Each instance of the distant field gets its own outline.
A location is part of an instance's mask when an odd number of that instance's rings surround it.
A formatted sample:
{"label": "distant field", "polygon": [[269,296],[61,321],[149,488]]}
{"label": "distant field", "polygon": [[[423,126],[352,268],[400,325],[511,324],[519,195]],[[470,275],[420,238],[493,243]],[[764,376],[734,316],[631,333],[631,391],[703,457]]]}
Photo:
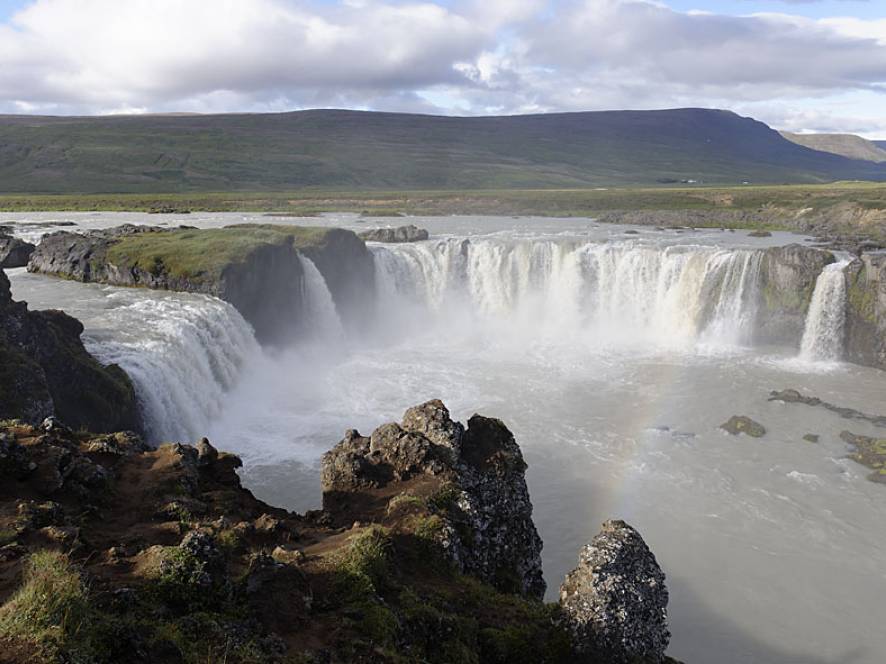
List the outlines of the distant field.
{"label": "distant field", "polygon": [[886,183],[838,183],[826,185],[750,186],[724,187],[552,189],[378,192],[344,192],[310,191],[243,193],[47,195],[0,195],[0,212],[57,211],[147,211],[164,208],[197,211],[231,211],[264,212],[308,216],[325,212],[355,212],[378,216],[392,215],[509,214],[549,216],[584,216],[614,210],[728,210],[765,213],[774,208],[781,212],[820,211],[840,205],[851,206],[864,210],[886,210]]}

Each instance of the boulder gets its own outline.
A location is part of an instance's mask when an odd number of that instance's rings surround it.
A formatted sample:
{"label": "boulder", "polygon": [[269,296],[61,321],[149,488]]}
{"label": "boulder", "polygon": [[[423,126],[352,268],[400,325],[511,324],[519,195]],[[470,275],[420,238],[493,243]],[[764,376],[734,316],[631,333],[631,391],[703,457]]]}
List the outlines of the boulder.
{"label": "boulder", "polygon": [[351,429],[340,443],[323,457],[321,473],[324,509],[335,515],[344,514],[353,521],[352,505],[370,504],[375,495],[393,482],[432,480],[443,489],[447,498],[438,515],[442,522],[435,538],[445,555],[458,569],[490,583],[500,589],[541,598],[545,589],[541,568],[542,543],[532,520],[532,508],[525,480],[526,465],[513,435],[499,420],[473,415],[466,426],[452,420],[444,404],[437,399],[407,410],[400,424],[391,423],[380,426],[368,438]]}
{"label": "boulder", "polygon": [[37,247],[32,244],[5,234],[0,233],[0,269],[25,267],[28,263],[30,256]]}
{"label": "boulder", "polygon": [[359,233],[359,237],[365,241],[388,243],[402,243],[422,241],[426,240],[430,237],[428,231],[411,224],[393,228],[392,227],[372,229]]}
{"label": "boulder", "polygon": [[643,661],[651,664],[665,661],[664,654],[670,639],[667,618],[668,591],[665,584],[665,576],[655,558],[638,532],[623,521],[611,520],[604,523],[601,532],[580,551],[579,566],[568,574],[560,589],[560,603],[564,624],[572,636],[573,647],[581,656],[614,664],[627,664]]}
{"label": "boulder", "polygon": [[720,428],[733,435],[744,434],[756,438],[762,437],[766,434],[766,430],[764,426],[748,417],[735,415],[731,417],[728,421],[721,425]]}

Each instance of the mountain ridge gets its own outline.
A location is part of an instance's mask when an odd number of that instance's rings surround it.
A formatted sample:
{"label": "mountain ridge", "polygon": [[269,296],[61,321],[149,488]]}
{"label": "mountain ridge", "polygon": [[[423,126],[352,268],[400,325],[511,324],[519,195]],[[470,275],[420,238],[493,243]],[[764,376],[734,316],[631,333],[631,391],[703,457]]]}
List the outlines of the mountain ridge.
{"label": "mountain ridge", "polygon": [[692,108],[657,111],[605,111],[507,116],[462,117],[325,109],[266,114],[111,116],[0,116],[0,193],[86,193],[236,191],[273,191],[297,189],[405,189],[551,188],[683,183],[729,184],[754,183],[809,183],[842,180],[886,180],[886,166],[825,153],[792,143],[763,123],[728,111]]}

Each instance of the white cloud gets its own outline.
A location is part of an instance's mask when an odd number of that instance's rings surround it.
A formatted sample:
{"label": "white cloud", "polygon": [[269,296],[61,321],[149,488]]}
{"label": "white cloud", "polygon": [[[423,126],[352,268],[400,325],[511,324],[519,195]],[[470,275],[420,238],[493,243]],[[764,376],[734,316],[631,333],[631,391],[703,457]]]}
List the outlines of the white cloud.
{"label": "white cloud", "polygon": [[[823,101],[852,92],[863,93],[873,109],[886,81],[886,21],[851,18],[811,19],[784,13],[736,16],[671,11],[664,2],[641,0],[454,0],[443,5],[424,0],[125,0],[36,0],[0,30],[0,110],[58,112],[183,111],[272,111],[324,106],[429,112],[484,113],[688,106],[713,106],[756,109],[760,115],[793,123]],[[824,111],[855,125],[864,117],[877,118],[877,112],[849,113],[835,107]]]}

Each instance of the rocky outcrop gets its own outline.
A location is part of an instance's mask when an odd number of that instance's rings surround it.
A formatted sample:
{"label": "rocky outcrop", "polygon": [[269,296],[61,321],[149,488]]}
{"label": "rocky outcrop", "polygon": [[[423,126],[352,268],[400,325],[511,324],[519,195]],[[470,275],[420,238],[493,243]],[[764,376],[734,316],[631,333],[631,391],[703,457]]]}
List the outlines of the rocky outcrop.
{"label": "rocky outcrop", "polygon": [[462,571],[476,576],[500,589],[540,598],[546,589],[541,570],[541,542],[532,520],[532,508],[524,476],[526,465],[512,434],[499,420],[473,415],[466,427],[451,420],[445,405],[435,400],[407,410],[400,424],[393,423],[381,425],[368,438],[350,430],[344,440],[323,457],[321,476],[325,510],[339,514],[355,503],[369,500],[394,482],[429,481],[435,488],[436,515],[439,521],[435,537],[448,558]]}
{"label": "rocky outcrop", "polygon": [[36,247],[32,244],[4,233],[0,232],[0,269],[7,268],[17,268],[26,266],[31,255]]}
{"label": "rocky outcrop", "polygon": [[386,243],[404,243],[422,241],[429,239],[429,234],[427,230],[418,227],[411,224],[406,226],[379,228],[364,231],[358,234],[360,238],[367,241]]}
{"label": "rocky outcrop", "polygon": [[[566,579],[561,608],[542,604],[537,552],[541,545],[531,521],[519,447],[500,421],[474,416],[465,427],[453,421],[441,403],[434,400],[407,411],[401,424],[384,425],[367,440],[352,432],[324,461],[324,483],[338,488],[324,496],[325,509],[300,515],[262,503],[240,485],[238,457],[216,450],[208,440],[149,448],[136,435],[76,433],[53,418],[38,427],[0,421],[0,641],[4,663],[33,663],[35,647],[51,661],[179,662],[224,659],[233,662],[548,662],[660,664],[667,641],[665,578],[637,532],[620,522],[610,522],[582,553],[580,567]],[[30,622],[29,597],[40,603],[46,594],[58,595],[59,610],[38,624]],[[30,580],[21,570],[41,571],[41,594],[15,591]],[[451,538],[457,538],[466,557],[453,558]]]}
{"label": "rocky outcrop", "polygon": [[31,257],[28,270],[82,281],[209,294],[230,302],[253,326],[260,341],[282,345],[300,332],[304,297],[304,273],[299,253],[309,258],[322,274],[344,322],[355,327],[367,315],[374,291],[374,265],[365,244],[352,232],[344,230],[252,224],[242,224],[219,229],[197,229],[185,227],[170,230],[154,227],[129,225],[86,233],[57,232],[46,236]]}
{"label": "rocky outcrop", "polygon": [[670,637],[667,620],[668,591],[665,585],[665,576],[653,555],[638,532],[623,521],[614,520],[605,522],[601,531],[580,553],[578,567],[567,575],[560,589],[560,603],[564,621],[572,636],[574,649],[580,654],[613,664],[631,664],[635,662],[663,662]]}
{"label": "rocky outcrop", "polygon": [[34,423],[54,414],[71,426],[100,432],[141,428],[133,386],[125,372],[116,365],[102,366],[85,349],[80,338],[83,328],[80,322],[60,311],[28,311],[26,303],[12,301],[8,278],[0,270],[0,419],[18,418]]}
{"label": "rocky outcrop", "polygon": [[886,250],[863,254],[846,268],[847,288],[847,309],[845,335],[846,343],[846,359],[855,363],[886,369]]}
{"label": "rocky outcrop", "polygon": [[758,304],[759,310],[757,330],[755,335],[757,342],[799,346],[816,281],[823,268],[836,260],[832,253],[824,250],[795,244],[765,250],[760,266],[759,285],[761,300]]}

